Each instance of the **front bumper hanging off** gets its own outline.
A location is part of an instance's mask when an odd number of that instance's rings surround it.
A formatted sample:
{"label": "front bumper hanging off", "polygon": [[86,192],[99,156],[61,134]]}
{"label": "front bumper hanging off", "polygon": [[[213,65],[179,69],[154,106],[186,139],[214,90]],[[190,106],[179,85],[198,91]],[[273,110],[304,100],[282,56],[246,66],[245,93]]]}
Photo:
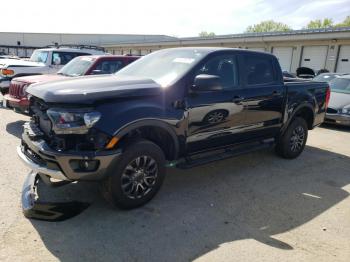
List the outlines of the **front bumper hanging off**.
{"label": "front bumper hanging off", "polygon": [[62,221],[73,217],[79,214],[89,207],[90,203],[78,202],[80,201],[62,202],[55,203],[45,202],[41,201],[38,192],[37,187],[41,178],[36,172],[32,171],[28,174],[23,186],[21,200],[22,198],[22,209],[25,217],[39,220],[43,220],[51,222]]}
{"label": "front bumper hanging off", "polygon": [[[82,151],[72,152],[59,152],[49,147],[45,140],[37,136],[35,131],[27,124],[24,128],[24,132],[22,136],[22,142],[21,146],[17,147],[17,153],[22,162],[32,170],[28,175],[23,186],[22,195],[22,206],[24,215],[29,218],[50,221],[61,221],[77,215],[87,208],[90,204],[78,201],[62,202],[46,202],[41,200],[37,190],[39,186],[50,186],[55,187],[67,184],[74,181],[96,181],[101,180],[112,172],[121,154],[121,150],[116,150],[96,152],[86,152]],[[74,166],[70,165],[72,161],[90,161],[100,162],[95,171],[88,171],[74,170]],[[57,180],[61,182],[52,182],[51,179]]]}
{"label": "front bumper hanging off", "polygon": [[[58,180],[69,181],[96,181],[104,179],[107,176],[113,171],[113,167],[120,157],[121,153],[120,149],[115,150],[93,151],[60,152],[53,149],[41,138],[37,138],[33,139],[36,131],[31,130],[29,125],[25,125],[24,132],[22,136],[22,144],[17,149],[18,156],[23,162],[23,163],[36,172]],[[84,162],[88,163],[92,161],[96,163],[96,164],[93,170],[83,170],[76,168],[75,163]]]}

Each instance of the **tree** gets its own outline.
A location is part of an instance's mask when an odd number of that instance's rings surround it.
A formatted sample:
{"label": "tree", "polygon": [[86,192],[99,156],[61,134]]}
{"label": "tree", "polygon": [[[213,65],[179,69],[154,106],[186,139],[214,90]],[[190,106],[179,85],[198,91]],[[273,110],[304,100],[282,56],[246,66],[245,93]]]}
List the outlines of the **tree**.
{"label": "tree", "polygon": [[212,32],[203,31],[199,33],[199,36],[202,37],[213,37],[216,35],[214,34],[216,33]]}
{"label": "tree", "polygon": [[263,21],[258,24],[255,24],[247,27],[246,32],[270,32],[287,31],[291,31],[292,29],[292,28],[285,24],[271,20],[266,20],[268,21]]}
{"label": "tree", "polygon": [[333,27],[333,20],[329,18],[325,18],[322,20],[320,19],[312,20],[307,24],[306,28],[309,29],[327,28]]}
{"label": "tree", "polygon": [[335,25],[335,27],[346,27],[350,26],[350,16],[347,16],[344,20],[344,21],[340,23]]}

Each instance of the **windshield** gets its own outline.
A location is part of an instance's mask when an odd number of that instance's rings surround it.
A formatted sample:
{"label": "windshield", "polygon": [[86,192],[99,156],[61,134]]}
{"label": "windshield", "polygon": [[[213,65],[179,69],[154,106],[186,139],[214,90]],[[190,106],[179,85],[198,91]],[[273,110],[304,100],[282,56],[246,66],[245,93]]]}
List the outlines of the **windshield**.
{"label": "windshield", "polygon": [[135,77],[146,78],[151,79],[159,84],[164,87],[168,86],[172,84],[179,79],[184,75],[207,54],[207,51],[202,50],[188,49],[165,49],[150,54],[145,56],[129,65],[116,73],[116,76],[127,77]]}
{"label": "windshield", "polygon": [[48,56],[48,52],[46,51],[42,51],[36,50],[38,51],[34,51],[30,59],[30,61],[37,62],[39,62],[46,63]]}
{"label": "windshield", "polygon": [[95,60],[95,58],[89,57],[76,57],[64,66],[58,73],[59,74],[69,76],[81,76],[86,74],[86,73],[94,62]]}
{"label": "windshield", "polygon": [[346,93],[350,93],[350,79],[344,78],[336,78],[331,81],[330,82],[329,84],[332,91],[333,92]]}
{"label": "windshield", "polygon": [[337,75],[321,74],[313,78],[314,81],[317,81],[328,82],[337,77],[339,76]]}

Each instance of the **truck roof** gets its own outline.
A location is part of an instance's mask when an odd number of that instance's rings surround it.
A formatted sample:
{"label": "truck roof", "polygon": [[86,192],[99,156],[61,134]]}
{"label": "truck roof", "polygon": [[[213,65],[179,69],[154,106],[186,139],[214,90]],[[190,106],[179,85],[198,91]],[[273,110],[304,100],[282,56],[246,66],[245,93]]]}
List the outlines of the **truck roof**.
{"label": "truck roof", "polygon": [[82,52],[86,53],[97,54],[97,53],[102,54],[105,52],[103,51],[98,49],[88,48],[83,48],[59,47],[48,47],[46,48],[40,48],[35,50],[35,51],[39,50],[40,51],[50,51],[67,52],[78,52],[82,53]]}

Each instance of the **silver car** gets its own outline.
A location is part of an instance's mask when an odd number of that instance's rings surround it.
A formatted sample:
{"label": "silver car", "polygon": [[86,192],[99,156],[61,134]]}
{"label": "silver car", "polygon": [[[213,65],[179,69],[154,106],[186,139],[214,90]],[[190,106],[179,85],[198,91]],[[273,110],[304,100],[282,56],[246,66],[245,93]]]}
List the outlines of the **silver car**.
{"label": "silver car", "polygon": [[328,123],[350,126],[350,75],[343,76],[337,77],[330,81],[329,83],[331,90],[331,95],[329,104],[326,115],[325,122]]}

